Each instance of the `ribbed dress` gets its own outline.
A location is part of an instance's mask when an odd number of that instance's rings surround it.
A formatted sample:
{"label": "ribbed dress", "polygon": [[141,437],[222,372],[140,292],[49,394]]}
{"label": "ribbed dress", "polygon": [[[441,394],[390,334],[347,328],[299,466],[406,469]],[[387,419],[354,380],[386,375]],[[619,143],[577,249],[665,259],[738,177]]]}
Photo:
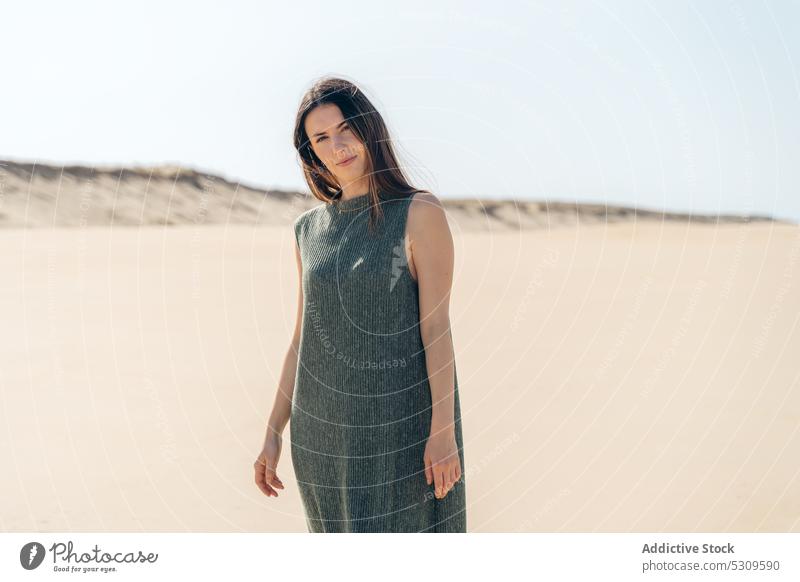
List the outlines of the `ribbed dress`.
{"label": "ribbed dress", "polygon": [[431,425],[431,394],[420,327],[418,284],[410,274],[404,245],[405,229],[412,197],[379,194],[383,214],[375,232],[368,232],[369,195],[319,205],[301,214],[293,223],[302,261],[303,312],[297,371],[290,420],[291,456],[309,532],[466,532],[465,468],[458,384],[454,368],[455,434],[463,476],[443,499],[436,499],[433,486],[426,483],[423,456]]}

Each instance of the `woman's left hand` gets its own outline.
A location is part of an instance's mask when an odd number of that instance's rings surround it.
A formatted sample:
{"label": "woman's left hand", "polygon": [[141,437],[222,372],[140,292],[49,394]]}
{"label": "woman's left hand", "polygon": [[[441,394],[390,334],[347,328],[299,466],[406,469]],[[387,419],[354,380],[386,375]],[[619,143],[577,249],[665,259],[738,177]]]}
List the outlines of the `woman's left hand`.
{"label": "woman's left hand", "polygon": [[428,485],[435,483],[435,496],[440,499],[445,497],[450,490],[461,477],[461,469],[454,429],[451,425],[449,429],[433,431],[429,437],[425,449],[424,456],[425,474]]}

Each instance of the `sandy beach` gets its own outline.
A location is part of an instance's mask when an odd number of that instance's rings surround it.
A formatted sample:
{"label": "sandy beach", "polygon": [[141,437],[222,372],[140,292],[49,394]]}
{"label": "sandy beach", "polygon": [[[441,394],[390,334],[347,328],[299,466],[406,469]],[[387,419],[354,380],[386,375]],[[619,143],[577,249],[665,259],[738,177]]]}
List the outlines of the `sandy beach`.
{"label": "sandy beach", "polygon": [[[451,223],[456,245],[456,271],[451,310],[463,411],[470,532],[667,531],[800,532],[800,368],[796,362],[800,347],[800,227],[770,222],[710,223],[632,218],[526,229],[481,229],[453,213]],[[253,468],[294,322],[297,280],[290,220],[301,209],[278,200],[271,211],[284,210],[278,224],[234,224],[216,215],[221,224],[69,226],[26,228],[6,224],[0,230],[0,322],[0,401],[4,430],[0,445],[0,527],[4,531],[306,531],[289,455],[288,428],[278,474],[287,486],[277,499],[264,497],[253,484]],[[4,216],[23,213],[6,187]]]}

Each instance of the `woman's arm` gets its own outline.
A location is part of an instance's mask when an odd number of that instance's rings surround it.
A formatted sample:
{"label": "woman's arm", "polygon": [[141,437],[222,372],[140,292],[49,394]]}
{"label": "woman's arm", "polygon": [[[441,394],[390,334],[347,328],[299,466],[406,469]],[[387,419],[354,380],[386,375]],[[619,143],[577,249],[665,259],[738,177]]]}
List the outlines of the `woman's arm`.
{"label": "woman's arm", "polygon": [[461,475],[460,462],[457,453],[454,419],[454,385],[455,381],[454,350],[450,327],[449,306],[454,266],[454,249],[453,240],[442,204],[435,195],[427,193],[417,193],[411,203],[406,228],[412,250],[411,259],[415,268],[419,291],[420,329],[425,355],[432,400],[431,429],[426,454],[426,475],[429,483],[435,482],[437,495],[444,496]]}
{"label": "woman's arm", "polygon": [[276,489],[284,489],[284,485],[276,472],[282,448],[282,433],[291,416],[291,406],[295,383],[298,359],[298,353],[303,307],[302,276],[302,267],[299,250],[295,245],[295,253],[299,277],[298,302],[295,329],[289,348],[286,354],[273,407],[268,421],[262,449],[254,463],[255,475],[255,483],[264,494],[270,497],[278,497]]}
{"label": "woman's arm", "polygon": [[454,253],[452,236],[440,201],[434,194],[418,193],[410,204],[407,231],[412,249],[412,259],[416,272],[419,290],[420,330],[424,346],[433,405],[432,414],[432,431],[453,428],[454,416],[454,351],[450,328],[449,305],[453,276]]}
{"label": "woman's arm", "polygon": [[298,288],[295,329],[289,347],[286,353],[272,410],[268,422],[267,430],[281,434],[290,419],[292,401],[297,370],[299,344],[301,332],[303,308],[302,267],[300,252],[296,243],[295,248],[295,254],[298,276]]}

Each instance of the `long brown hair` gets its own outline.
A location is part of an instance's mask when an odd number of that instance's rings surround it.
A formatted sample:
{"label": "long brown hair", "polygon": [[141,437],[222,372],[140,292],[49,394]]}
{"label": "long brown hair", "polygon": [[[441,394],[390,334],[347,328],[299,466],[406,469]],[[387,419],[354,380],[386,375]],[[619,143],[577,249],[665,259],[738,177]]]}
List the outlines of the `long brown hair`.
{"label": "long brown hair", "polygon": [[338,77],[323,77],[315,82],[303,97],[297,113],[294,131],[294,145],[300,157],[304,176],[313,196],[328,204],[342,197],[341,187],[313,151],[305,127],[306,116],[315,108],[323,104],[336,104],[353,132],[364,145],[367,159],[366,164],[369,184],[370,224],[371,229],[383,213],[380,207],[378,193],[387,197],[407,197],[419,192],[429,192],[412,187],[398,163],[385,122],[371,102],[353,82]]}

